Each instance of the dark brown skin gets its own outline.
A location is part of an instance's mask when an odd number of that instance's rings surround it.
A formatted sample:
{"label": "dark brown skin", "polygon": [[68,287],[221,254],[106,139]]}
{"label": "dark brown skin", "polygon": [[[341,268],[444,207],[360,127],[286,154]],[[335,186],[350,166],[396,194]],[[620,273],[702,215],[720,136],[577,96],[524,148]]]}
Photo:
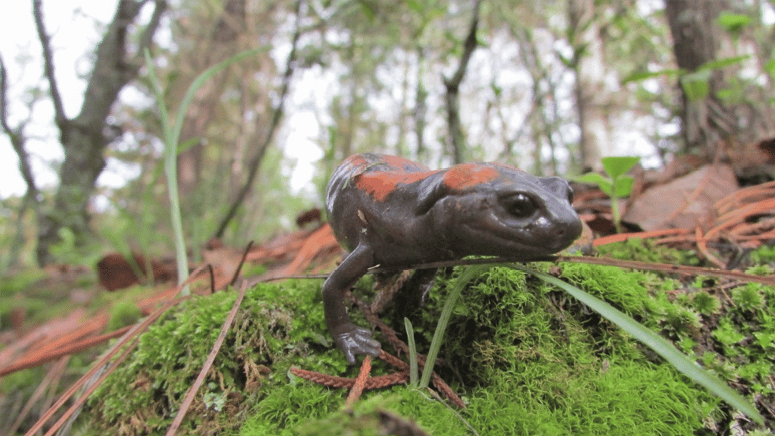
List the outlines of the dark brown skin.
{"label": "dark brown skin", "polygon": [[582,225],[572,205],[572,192],[567,182],[559,177],[535,177],[510,166],[496,163],[461,164],[444,170],[433,171],[422,165],[402,158],[369,153],[351,156],[338,167],[328,184],[326,202],[328,219],[338,240],[350,253],[323,284],[323,298],[327,326],[336,344],[351,365],[355,363],[355,354],[378,356],[380,343],[372,338],[370,331],[356,326],[350,321],[343,301],[345,291],[354,285],[372,266],[395,267],[438,261],[459,259],[469,255],[493,255],[528,261],[558,252],[570,245],[581,233]]}

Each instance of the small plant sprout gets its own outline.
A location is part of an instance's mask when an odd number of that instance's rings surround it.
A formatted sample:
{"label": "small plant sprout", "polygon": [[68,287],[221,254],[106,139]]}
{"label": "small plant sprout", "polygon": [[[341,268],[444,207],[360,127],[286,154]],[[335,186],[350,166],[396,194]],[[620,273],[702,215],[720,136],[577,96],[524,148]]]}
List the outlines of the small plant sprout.
{"label": "small plant sprout", "polygon": [[605,171],[609,178],[594,172],[585,174],[575,179],[578,182],[596,184],[611,200],[611,206],[614,223],[617,233],[622,233],[621,222],[621,217],[618,205],[618,199],[628,197],[631,193],[634,181],[633,177],[625,175],[641,158],[624,156],[622,157],[606,157],[601,160]]}

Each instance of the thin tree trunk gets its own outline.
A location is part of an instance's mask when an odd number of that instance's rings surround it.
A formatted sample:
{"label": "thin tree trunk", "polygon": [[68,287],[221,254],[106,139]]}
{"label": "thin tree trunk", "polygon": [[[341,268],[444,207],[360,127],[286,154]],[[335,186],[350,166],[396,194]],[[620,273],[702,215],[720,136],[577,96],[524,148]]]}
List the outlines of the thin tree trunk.
{"label": "thin tree trunk", "polygon": [[21,123],[15,128],[10,126],[7,115],[8,99],[8,93],[7,70],[1,56],[0,59],[0,124],[8,137],[19,160],[19,169],[27,186],[27,190],[23,198],[17,214],[17,225],[6,263],[0,267],[0,273],[17,264],[24,241],[24,215],[30,207],[38,214],[38,196],[39,192],[32,173],[29,156],[25,148],[26,140],[24,133],[27,121]]}
{"label": "thin tree trunk", "polygon": [[459,106],[459,87],[466,71],[467,66],[471,56],[477,45],[476,34],[478,25],[481,0],[477,0],[475,4],[469,31],[464,43],[464,49],[457,69],[453,77],[449,79],[444,76],[443,80],[446,90],[445,96],[447,112],[447,119],[449,131],[449,141],[455,165],[463,162],[463,157],[464,137],[460,121]]}
{"label": "thin tree trunk", "polygon": [[[684,142],[684,151],[701,150],[710,158],[714,157],[720,144],[729,140],[743,139],[748,140],[753,138],[734,137],[744,132],[743,125],[750,126],[755,124],[755,120],[746,120],[742,124],[736,115],[734,107],[726,104],[715,96],[717,91],[725,87],[725,71],[721,69],[710,70],[710,76],[707,80],[708,91],[706,96],[693,99],[681,88],[681,108],[680,115],[682,126],[681,132]],[[697,71],[699,67],[717,58],[720,47],[722,29],[715,23],[719,13],[728,7],[724,0],[667,0],[665,4],[667,17],[673,40],[673,48],[678,66],[690,73]]]}
{"label": "thin tree trunk", "polygon": [[594,2],[590,0],[568,0],[568,11],[571,30],[571,44],[574,48],[572,63],[576,79],[574,90],[579,130],[580,128],[579,151],[584,172],[602,169],[601,158],[613,153],[613,144],[607,118],[602,108],[607,94],[605,82],[605,62],[602,43],[594,17]]}
{"label": "thin tree trunk", "polygon": [[133,57],[127,56],[128,47],[133,43],[128,34],[142,8],[149,0],[119,0],[116,13],[97,49],[94,67],[86,88],[81,111],[77,117],[69,119],[64,112],[62,101],[54,72],[53,54],[43,20],[41,0],[34,0],[33,5],[36,26],[43,49],[46,76],[55,110],[55,117],[65,155],[60,171],[60,184],[54,200],[54,208],[39,215],[37,258],[40,265],[51,262],[50,247],[60,240],[59,230],[66,228],[72,231],[78,244],[82,244],[90,232],[89,224],[88,201],[95,188],[95,182],[105,165],[103,151],[120,133],[106,122],[112,106],[125,85],[137,77],[142,62],[143,50],[149,46],[160,21],[161,15],[166,8],[166,1],[160,0],[155,1],[154,15],[142,34],[137,52]]}
{"label": "thin tree trunk", "polygon": [[274,139],[274,135],[284,114],[284,108],[285,102],[289,89],[292,76],[296,66],[296,62],[298,42],[302,31],[301,22],[302,6],[303,0],[298,0],[295,8],[296,19],[295,30],[292,39],[291,51],[288,58],[285,71],[283,75],[278,105],[273,112],[271,123],[264,139],[258,147],[254,156],[248,165],[248,176],[246,181],[233,201],[224,217],[218,226],[214,236],[218,238],[222,238],[229,223],[234,219],[240,206],[244,201],[251,189],[266,152]]}

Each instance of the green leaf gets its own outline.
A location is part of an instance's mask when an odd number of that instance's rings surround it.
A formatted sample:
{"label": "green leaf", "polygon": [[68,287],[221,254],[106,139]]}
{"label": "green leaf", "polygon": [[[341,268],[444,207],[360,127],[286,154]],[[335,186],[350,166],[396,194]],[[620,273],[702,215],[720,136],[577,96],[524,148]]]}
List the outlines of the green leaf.
{"label": "green leaf", "polygon": [[573,180],[580,183],[587,183],[599,185],[606,184],[610,185],[613,182],[599,173],[591,172],[575,178]]}
{"label": "green leaf", "polygon": [[749,55],[740,55],[742,56],[737,56],[719,59],[710,61],[705,63],[698,67],[697,71],[694,73],[704,70],[712,70],[719,69],[734,65],[739,64],[750,57]]}
{"label": "green leaf", "polygon": [[514,264],[508,266],[531,274],[562,289],[602,316],[621,328],[664,358],[679,371],[697,383],[705,387],[731,405],[744,413],[762,426],[764,422],[763,418],[752,404],[723,382],[698,365],[678,350],[668,341],[605,302],[587,293],[580,289],[550,275],[535,271],[523,265]]}
{"label": "green leaf", "polygon": [[408,5],[410,9],[419,14],[422,15],[424,9],[423,5],[420,1],[416,0],[407,0],[407,5]]}
{"label": "green leaf", "polygon": [[611,156],[609,157],[603,157],[602,162],[603,166],[607,174],[614,179],[624,174],[632,168],[640,159],[639,157],[625,156]]}
{"label": "green leaf", "polygon": [[631,193],[634,182],[634,178],[631,176],[622,176],[617,179],[613,190],[615,193],[617,198],[624,198],[628,197]]}
{"label": "green leaf", "polygon": [[689,100],[694,101],[704,98],[708,95],[709,91],[710,70],[703,69],[685,75],[681,77],[680,82],[685,94]]}
{"label": "green leaf", "polygon": [[775,78],[775,59],[772,59],[765,63],[764,68],[767,73],[774,78]]}
{"label": "green leaf", "polygon": [[479,276],[489,269],[493,265],[473,265],[465,268],[453,286],[443,308],[427,355],[420,382],[419,387],[423,389],[429,386],[430,379],[433,372],[433,368],[440,349],[444,334],[448,324],[454,307],[464,287],[473,279]]}
{"label": "green leaf", "polygon": [[579,177],[574,178],[575,182],[584,183],[596,184],[606,195],[610,196],[612,191],[613,181],[609,179],[598,173],[591,172],[583,175]]}
{"label": "green leaf", "polygon": [[661,70],[652,72],[646,71],[638,72],[634,72],[629,75],[622,80],[622,84],[625,84],[631,82],[643,81],[644,80],[656,77],[665,76],[677,76],[684,72],[680,69],[665,69]]}
{"label": "green leaf", "polygon": [[177,153],[180,154],[186,151],[199,142],[202,139],[199,137],[192,137],[180,144],[177,148]]}
{"label": "green leaf", "polygon": [[726,30],[730,32],[738,32],[744,27],[751,23],[751,18],[748,16],[724,11],[720,13],[717,20],[720,26],[721,26]]}

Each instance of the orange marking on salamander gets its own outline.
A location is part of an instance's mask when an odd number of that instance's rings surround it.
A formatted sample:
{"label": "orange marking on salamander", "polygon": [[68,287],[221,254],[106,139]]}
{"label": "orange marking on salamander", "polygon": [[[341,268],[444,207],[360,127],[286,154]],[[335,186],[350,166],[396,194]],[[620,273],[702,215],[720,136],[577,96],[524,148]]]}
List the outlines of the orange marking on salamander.
{"label": "orange marking on salamander", "polygon": [[375,200],[380,202],[384,201],[390,193],[394,191],[399,184],[410,184],[426,178],[435,171],[419,172],[387,172],[377,171],[375,172],[363,173],[356,176],[354,181],[357,188],[370,194]]}
{"label": "orange marking on salamander", "polygon": [[478,185],[487,183],[499,177],[500,173],[495,169],[491,167],[478,164],[460,164],[453,167],[446,171],[443,178],[445,184],[450,188],[457,191],[462,191]]}

